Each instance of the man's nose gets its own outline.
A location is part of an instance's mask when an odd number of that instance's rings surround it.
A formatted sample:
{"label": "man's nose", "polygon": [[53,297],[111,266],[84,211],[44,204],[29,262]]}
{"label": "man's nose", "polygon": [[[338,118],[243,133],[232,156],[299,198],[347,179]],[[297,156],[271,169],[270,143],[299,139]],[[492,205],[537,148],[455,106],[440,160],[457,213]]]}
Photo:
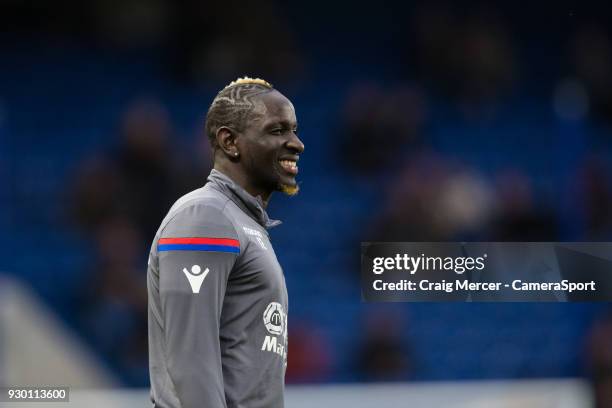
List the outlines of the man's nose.
{"label": "man's nose", "polygon": [[305,147],[303,143],[295,133],[293,133],[287,143],[287,147],[292,150],[293,150],[299,154],[303,152]]}

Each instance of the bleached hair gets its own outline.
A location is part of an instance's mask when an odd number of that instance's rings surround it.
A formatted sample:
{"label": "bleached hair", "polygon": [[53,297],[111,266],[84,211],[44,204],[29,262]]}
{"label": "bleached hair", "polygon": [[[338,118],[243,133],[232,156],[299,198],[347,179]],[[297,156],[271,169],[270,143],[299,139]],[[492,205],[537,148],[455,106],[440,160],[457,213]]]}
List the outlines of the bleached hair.
{"label": "bleached hair", "polygon": [[246,127],[255,107],[254,98],[260,95],[274,90],[273,86],[268,82],[259,78],[246,77],[236,79],[226,86],[217,94],[208,110],[206,118],[205,129],[210,141],[213,150],[217,148],[216,134],[218,129],[224,125],[241,133]]}

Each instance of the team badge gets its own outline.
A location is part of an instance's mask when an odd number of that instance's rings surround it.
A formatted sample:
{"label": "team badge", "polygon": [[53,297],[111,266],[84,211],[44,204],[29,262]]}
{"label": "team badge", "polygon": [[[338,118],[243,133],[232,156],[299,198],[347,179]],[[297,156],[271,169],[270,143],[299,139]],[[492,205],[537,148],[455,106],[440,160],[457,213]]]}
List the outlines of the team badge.
{"label": "team badge", "polygon": [[284,333],[285,326],[286,322],[286,316],[284,312],[281,304],[277,302],[271,302],[264,311],[263,316],[263,320],[266,328],[270,334],[276,335],[280,335]]}

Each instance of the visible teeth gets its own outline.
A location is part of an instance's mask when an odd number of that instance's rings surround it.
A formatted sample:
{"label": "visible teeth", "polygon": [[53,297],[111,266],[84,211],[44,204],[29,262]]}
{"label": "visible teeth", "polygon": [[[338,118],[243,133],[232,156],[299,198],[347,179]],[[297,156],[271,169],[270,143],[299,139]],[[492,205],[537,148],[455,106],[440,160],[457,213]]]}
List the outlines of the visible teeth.
{"label": "visible teeth", "polygon": [[281,160],[280,163],[283,167],[286,167],[292,169],[296,169],[297,167],[297,165],[295,161],[287,160]]}

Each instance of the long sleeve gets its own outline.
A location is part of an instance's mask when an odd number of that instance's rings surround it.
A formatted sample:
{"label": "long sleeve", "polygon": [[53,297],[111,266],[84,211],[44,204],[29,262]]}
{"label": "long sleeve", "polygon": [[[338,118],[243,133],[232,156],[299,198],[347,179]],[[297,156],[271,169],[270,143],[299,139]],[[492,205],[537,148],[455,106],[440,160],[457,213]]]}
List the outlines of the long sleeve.
{"label": "long sleeve", "polygon": [[203,407],[226,408],[220,345],[220,320],[228,278],[240,253],[240,244],[238,236],[230,220],[218,208],[202,205],[191,205],[179,211],[161,232],[157,244],[159,260],[159,291],[168,374],[182,408]]}

